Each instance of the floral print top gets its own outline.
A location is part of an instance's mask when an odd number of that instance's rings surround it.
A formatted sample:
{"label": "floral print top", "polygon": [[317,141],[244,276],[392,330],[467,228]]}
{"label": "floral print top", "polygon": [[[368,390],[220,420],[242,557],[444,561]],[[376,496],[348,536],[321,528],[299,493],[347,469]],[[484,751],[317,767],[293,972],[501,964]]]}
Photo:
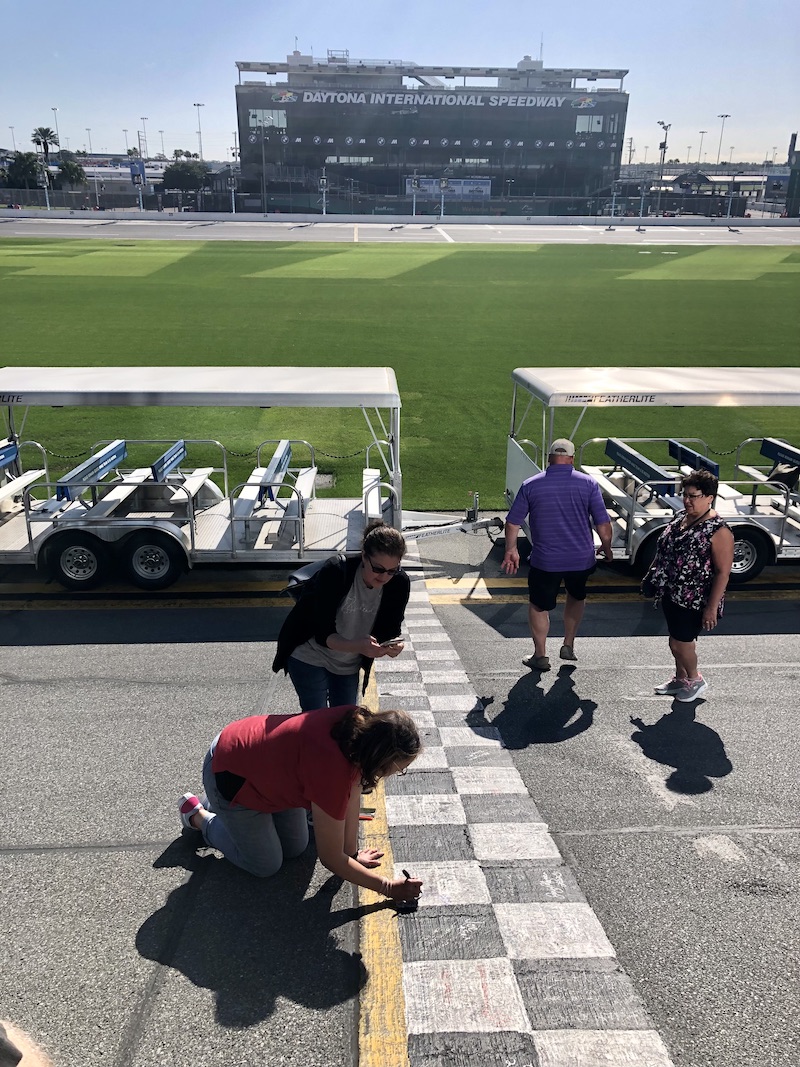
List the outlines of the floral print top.
{"label": "floral print top", "polygon": [[[690,609],[702,610],[709,597],[715,573],[711,545],[712,536],[721,528],[730,528],[719,516],[702,519],[683,529],[681,525],[687,514],[682,511],[665,529],[659,538],[655,560],[648,576],[656,588],[656,602],[660,601],[666,593],[674,604]],[[718,606],[718,618],[723,614],[724,594]]]}

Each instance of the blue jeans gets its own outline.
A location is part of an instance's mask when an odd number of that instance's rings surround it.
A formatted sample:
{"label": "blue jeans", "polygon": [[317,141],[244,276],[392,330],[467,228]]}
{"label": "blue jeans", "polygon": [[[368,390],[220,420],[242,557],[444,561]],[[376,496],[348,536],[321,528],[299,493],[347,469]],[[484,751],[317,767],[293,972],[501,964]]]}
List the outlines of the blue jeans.
{"label": "blue jeans", "polygon": [[322,667],[305,663],[293,657],[289,657],[287,667],[290,678],[297,693],[302,711],[308,711],[320,708],[358,704],[359,672],[346,675],[337,675]]}
{"label": "blue jeans", "polygon": [[221,852],[230,862],[256,876],[263,878],[270,877],[280,868],[284,859],[299,856],[310,842],[306,808],[295,808],[270,814],[253,810],[228,802],[218,791],[212,766],[213,744],[203,762],[203,782],[208,801],[208,809],[214,814],[202,824],[203,837],[207,844]]}

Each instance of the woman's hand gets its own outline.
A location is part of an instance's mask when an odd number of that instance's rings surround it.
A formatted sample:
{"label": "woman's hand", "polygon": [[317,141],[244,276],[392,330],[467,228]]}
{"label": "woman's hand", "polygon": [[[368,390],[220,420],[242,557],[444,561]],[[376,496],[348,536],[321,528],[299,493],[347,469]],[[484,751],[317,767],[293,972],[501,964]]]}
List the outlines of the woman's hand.
{"label": "woman's hand", "polygon": [[369,848],[367,849],[359,849],[355,858],[362,866],[369,868],[374,868],[379,866],[384,854],[383,852],[376,849]]}
{"label": "woman's hand", "polygon": [[702,628],[705,630],[711,630],[716,627],[718,620],[718,606],[708,604],[703,608],[702,621]]}
{"label": "woman's hand", "polygon": [[386,880],[384,884],[384,893],[391,899],[398,901],[413,902],[417,901],[420,895],[423,884],[421,880],[413,878],[403,879]]}
{"label": "woman's hand", "polygon": [[390,658],[394,658],[402,652],[404,648],[404,642],[398,642],[400,643],[384,646],[384,651]]}
{"label": "woman's hand", "polygon": [[358,641],[358,653],[373,659],[382,657],[388,653],[388,648],[380,645],[372,635]]}

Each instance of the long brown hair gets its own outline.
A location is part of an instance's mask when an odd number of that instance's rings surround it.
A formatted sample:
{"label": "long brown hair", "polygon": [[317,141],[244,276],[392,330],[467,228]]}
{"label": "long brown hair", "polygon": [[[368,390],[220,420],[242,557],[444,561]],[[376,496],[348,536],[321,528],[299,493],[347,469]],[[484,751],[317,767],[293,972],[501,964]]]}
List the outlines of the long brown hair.
{"label": "long brown hair", "polygon": [[342,720],[333,726],[331,734],[345,757],[360,770],[362,788],[366,791],[372,790],[380,778],[391,772],[393,765],[415,759],[421,750],[422,744],[414,721],[406,712],[399,710],[389,710],[372,713],[365,706],[355,706],[347,712]]}

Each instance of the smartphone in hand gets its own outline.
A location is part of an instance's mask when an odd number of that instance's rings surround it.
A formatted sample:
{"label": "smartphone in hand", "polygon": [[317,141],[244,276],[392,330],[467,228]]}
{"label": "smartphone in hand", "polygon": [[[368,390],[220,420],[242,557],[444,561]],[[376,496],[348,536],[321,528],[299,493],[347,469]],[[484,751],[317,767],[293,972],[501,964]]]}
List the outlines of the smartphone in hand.
{"label": "smartphone in hand", "polygon": [[400,644],[404,643],[407,639],[405,635],[400,635],[387,640],[380,643],[380,647],[391,647]]}

